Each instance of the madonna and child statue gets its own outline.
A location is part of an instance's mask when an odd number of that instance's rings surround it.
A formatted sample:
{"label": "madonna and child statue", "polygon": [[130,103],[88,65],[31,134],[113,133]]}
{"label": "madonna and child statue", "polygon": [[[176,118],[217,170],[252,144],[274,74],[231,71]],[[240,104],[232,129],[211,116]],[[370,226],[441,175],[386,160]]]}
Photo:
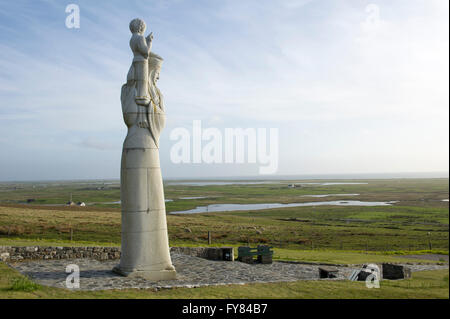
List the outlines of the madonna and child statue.
{"label": "madonna and child statue", "polygon": [[121,184],[121,207],[122,213],[121,252],[120,263],[112,271],[125,276],[138,276],[154,281],[176,279],[176,272],[171,260],[168,238],[164,193],[159,156],[159,140],[161,132],[165,124],[165,115],[162,95],[156,84],[158,80],[163,60],[160,56],[151,51],[153,36],[152,32],[145,38],[146,23],[140,19],[133,19],[129,26],[131,33],[130,46],[133,53],[133,60],[127,76],[127,80],[121,90],[121,102],[124,121],[128,128],[128,132],[123,145],[120,180]]}

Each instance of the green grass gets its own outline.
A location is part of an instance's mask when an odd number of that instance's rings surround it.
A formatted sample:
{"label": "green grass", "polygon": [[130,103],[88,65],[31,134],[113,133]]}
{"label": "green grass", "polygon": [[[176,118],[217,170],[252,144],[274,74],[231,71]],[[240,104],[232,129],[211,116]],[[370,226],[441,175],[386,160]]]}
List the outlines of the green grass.
{"label": "green grass", "polygon": [[[185,215],[167,215],[170,246],[207,246],[207,232],[212,231],[212,246],[233,246],[267,244],[274,247],[274,259],[339,264],[358,264],[370,262],[434,262],[401,258],[401,254],[448,253],[449,205],[441,200],[449,197],[448,179],[359,180],[367,185],[334,185],[324,186],[310,185],[291,189],[286,186],[295,180],[279,184],[187,186],[179,185],[165,185],[165,197],[174,201],[165,203],[168,212],[184,210],[211,204],[230,203],[285,203],[339,200],[382,201],[399,201],[395,205],[374,207],[334,206],[298,207],[266,210]],[[0,245],[21,246],[35,245],[46,246],[119,246],[121,226],[120,205],[104,203],[120,200],[119,184],[96,184],[88,182],[46,183],[0,183]],[[25,280],[16,282],[17,290],[11,290],[13,282],[6,277],[18,275],[4,265],[0,269],[0,296],[14,298],[22,296],[29,298],[126,298],[130,297],[169,298],[200,298],[207,296],[214,298],[273,298],[331,298],[335,296],[345,298],[428,298],[448,298],[448,272],[427,272],[415,273],[412,280],[393,282],[385,281],[379,290],[368,290],[361,283],[339,282],[306,282],[183,289],[156,292],[144,291],[73,292],[44,287],[29,291]],[[75,202],[97,203],[86,207],[44,206],[50,204],[65,204],[71,193]],[[319,198],[301,197],[310,194],[345,194],[356,193],[361,195]],[[180,197],[206,196],[202,199],[184,200]],[[36,200],[31,204],[24,204],[30,198]],[[69,239],[73,229],[73,241]]]}
{"label": "green grass", "polygon": [[14,283],[19,282],[26,279],[16,271],[8,267],[4,263],[0,263],[0,298],[123,298],[144,298],[191,299],[214,298],[239,298],[272,299],[281,298],[285,299],[292,298],[317,298],[321,299],[334,298],[345,299],[362,298],[366,299],[379,298],[449,298],[449,282],[447,270],[417,272],[413,273],[412,279],[395,281],[382,280],[379,289],[368,289],[363,282],[337,281],[301,281],[286,283],[276,283],[258,284],[215,286],[196,288],[187,288],[165,289],[157,291],[146,289],[109,290],[99,291],[74,291],[37,285],[32,290],[28,290],[29,284],[18,284],[26,289],[13,289]]}
{"label": "green grass", "polygon": [[42,287],[31,280],[32,279],[22,276],[18,277],[16,277],[12,278],[10,288],[8,288],[12,291],[15,291],[32,292],[41,288]]}
{"label": "green grass", "polygon": [[[408,207],[401,206],[383,207],[302,207],[251,211],[167,216],[170,242],[172,246],[192,245],[201,246],[206,244],[208,231],[212,231],[213,245],[248,245],[267,244],[281,248],[301,250],[314,249],[386,251],[412,251],[429,249],[430,241],[433,249],[448,251],[448,208]],[[73,228],[73,241],[82,244],[108,243],[108,245],[120,245],[120,211],[94,208],[53,208],[19,205],[2,205],[0,209],[0,242],[14,239],[35,241],[66,242],[70,240],[70,229]]]}
{"label": "green grass", "polygon": [[[448,203],[440,201],[448,196],[448,179],[412,180],[371,181],[366,185],[347,185],[319,186],[290,189],[280,184],[266,185],[234,185],[201,187],[183,186],[166,186],[166,197],[176,199],[166,204],[168,211],[193,208],[198,205],[220,203],[279,202],[310,201],[315,199],[300,197],[306,193],[360,193],[362,198],[356,199],[381,201],[394,199],[401,201],[393,206],[362,207],[350,206],[333,206],[299,207],[251,211],[182,215],[167,215],[169,236],[172,245],[190,245],[203,246],[207,241],[207,232],[211,230],[214,245],[268,244],[280,248],[301,250],[314,249],[386,251],[412,251],[428,249],[431,242],[432,249],[448,251],[448,238],[449,222]],[[0,241],[15,238],[26,240],[64,242],[70,240],[70,229],[73,228],[74,242],[83,243],[106,243],[113,245],[120,245],[120,207],[62,207],[14,204],[0,204]],[[85,190],[90,188],[85,185],[79,188],[79,192],[95,193],[96,199],[115,200],[111,194],[112,190]],[[49,190],[48,194],[42,189],[32,189],[27,191],[58,197],[68,191],[77,192],[73,185],[58,190]],[[25,189],[16,191],[8,190],[0,192],[0,198],[19,196],[26,199]],[[179,200],[180,196],[209,196],[209,198],[194,200]]]}
{"label": "green grass", "polygon": [[[388,262],[397,263],[413,262],[422,263],[435,263],[438,261],[434,261],[408,258],[410,259],[401,258],[399,255],[388,254],[373,252],[340,251],[328,250],[309,250],[305,251],[282,249],[275,249],[274,254],[274,260],[283,260],[294,261],[311,262],[325,264],[355,264],[378,263]],[[410,252],[413,254],[417,254],[421,252]]]}
{"label": "green grass", "polygon": [[64,247],[70,246],[79,247],[87,247],[94,246],[109,247],[120,246],[120,243],[103,242],[85,241],[56,240],[48,239],[25,239],[18,237],[13,237],[9,238],[0,238],[0,246],[41,246]]}
{"label": "green grass", "polygon": [[[281,184],[276,182],[272,184],[236,185],[211,185],[205,186],[165,185],[165,196],[175,201],[167,203],[169,211],[194,208],[198,205],[216,203],[261,203],[274,201],[284,203],[300,201],[319,201],[323,199],[301,197],[302,195],[321,194],[357,193],[361,196],[338,199],[381,200],[385,201],[392,200],[401,200],[409,206],[420,206],[448,207],[448,203],[441,202],[442,199],[448,198],[448,179],[400,179],[378,180],[349,180],[353,182],[365,182],[369,184],[353,185],[330,185],[326,186],[308,185],[293,189],[287,188],[287,184],[301,181],[285,181]],[[19,203],[25,203],[27,199],[34,199],[34,204],[63,204],[67,202],[71,194],[74,201],[83,201],[89,203],[98,203],[97,206],[104,206],[100,203],[120,200],[120,190],[118,181],[104,181],[108,184],[89,181],[78,181],[76,182],[46,182],[0,183],[0,202]],[[206,196],[208,198],[192,200],[180,200],[179,197]],[[300,182],[318,182],[313,180],[304,180]],[[326,200],[332,200],[334,197],[327,197]],[[119,208],[119,205],[112,205],[111,207]],[[338,180],[326,180],[330,182]]]}

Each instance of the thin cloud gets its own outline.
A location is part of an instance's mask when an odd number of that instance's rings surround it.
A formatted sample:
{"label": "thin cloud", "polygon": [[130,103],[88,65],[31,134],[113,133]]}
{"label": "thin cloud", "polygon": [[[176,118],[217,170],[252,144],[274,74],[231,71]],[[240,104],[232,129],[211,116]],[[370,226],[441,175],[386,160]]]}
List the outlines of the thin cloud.
{"label": "thin cloud", "polygon": [[112,150],[117,149],[118,145],[117,144],[109,143],[104,141],[98,140],[92,137],[90,137],[84,139],[78,143],[76,144],[79,146],[93,149],[98,150]]}
{"label": "thin cloud", "polygon": [[[28,6],[18,2],[0,3],[0,136],[10,137],[1,141],[1,146],[10,148],[8,154],[2,153],[0,179],[45,178],[43,170],[36,169],[20,176],[10,174],[22,174],[17,165],[32,165],[25,160],[33,158],[33,167],[58,166],[61,162],[74,165],[77,177],[92,173],[95,167],[108,176],[119,176],[121,144],[126,134],[120,107],[120,87],[125,81],[132,55],[128,45],[129,37],[128,22],[135,17],[143,17],[155,35],[153,49],[165,59],[159,86],[165,98],[168,124],[161,137],[161,164],[169,176],[217,176],[216,168],[201,166],[176,166],[169,161],[170,144],[169,133],[174,127],[190,127],[193,120],[202,119],[205,126],[230,127],[280,127],[280,173],[291,174],[361,171],[435,171],[448,169],[448,2],[436,0],[399,2],[377,1],[380,23],[368,25],[366,3],[356,2],[290,0],[280,1],[198,1],[106,2],[80,1],[81,29],[65,29],[65,4],[58,1],[37,2]],[[257,169],[240,166],[239,173],[249,174]],[[36,155],[39,148],[54,156]],[[67,176],[67,170],[61,168],[61,176]]]}

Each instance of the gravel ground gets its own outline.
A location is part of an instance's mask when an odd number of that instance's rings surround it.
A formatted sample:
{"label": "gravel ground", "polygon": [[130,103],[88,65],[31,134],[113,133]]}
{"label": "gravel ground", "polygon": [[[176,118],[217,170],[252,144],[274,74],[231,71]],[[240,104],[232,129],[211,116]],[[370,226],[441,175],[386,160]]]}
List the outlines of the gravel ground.
{"label": "gravel ground", "polygon": [[[62,288],[66,288],[65,280],[68,275],[65,271],[67,264],[77,264],[80,270],[80,290],[94,290],[138,288],[142,289],[151,288],[197,287],[215,285],[238,284],[270,282],[285,282],[303,280],[342,280],[348,278],[352,271],[360,268],[354,267],[336,267],[339,271],[336,279],[319,279],[319,265],[312,265],[278,262],[270,264],[255,264],[251,265],[239,262],[213,261],[191,256],[178,254],[172,254],[172,260],[177,272],[177,280],[153,282],[140,278],[130,278],[119,276],[110,270],[119,262],[115,260],[102,262],[92,259],[55,260],[40,260],[11,263],[9,265],[43,285]],[[448,269],[448,265],[408,265],[414,271],[440,269]]]}

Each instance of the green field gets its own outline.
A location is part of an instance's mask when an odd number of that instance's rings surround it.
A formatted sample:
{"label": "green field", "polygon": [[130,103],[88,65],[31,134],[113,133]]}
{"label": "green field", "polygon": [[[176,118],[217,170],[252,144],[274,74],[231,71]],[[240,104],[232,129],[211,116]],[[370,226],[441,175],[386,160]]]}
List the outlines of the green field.
{"label": "green field", "polygon": [[[268,244],[281,248],[306,250],[313,249],[355,250],[362,251],[410,251],[431,249],[448,251],[448,203],[441,200],[448,198],[448,179],[403,180],[371,180],[361,185],[340,185],[322,186],[310,185],[291,189],[285,184],[202,186],[165,185],[166,198],[174,200],[165,204],[168,212],[191,209],[200,206],[223,203],[273,203],[307,202],[327,200],[398,201],[395,205],[370,207],[350,206],[324,206],[284,208],[263,210],[182,215],[168,215],[169,236],[172,245],[204,245],[207,241],[207,232],[211,230],[214,245]],[[75,242],[83,242],[120,244],[120,206],[116,204],[101,204],[120,200],[120,191],[117,184],[97,185],[84,184],[50,185],[31,184],[1,184],[0,200],[0,242],[14,238],[31,240],[64,241],[68,239],[69,230],[73,230]],[[85,201],[89,205],[85,207],[43,206],[50,204],[65,204],[70,193],[74,201]],[[358,193],[360,196],[344,196],[321,198],[301,197],[308,194],[348,194]],[[191,197],[206,196],[202,199],[178,199],[182,197]],[[36,199],[32,204],[24,204],[28,198]]]}
{"label": "green field", "polygon": [[[269,184],[191,186],[165,184],[165,199],[173,199],[165,204],[168,213],[213,204],[290,203],[339,200],[380,201],[397,201],[391,206],[316,206],[213,213],[167,215],[170,246],[207,246],[207,233],[212,231],[212,246],[231,246],[268,244],[274,247],[276,259],[308,261],[330,263],[357,263],[391,261],[405,261],[398,255],[422,252],[448,254],[449,204],[443,200],[449,197],[448,179],[393,179],[389,180],[353,180],[345,182],[362,182],[368,184],[348,185],[320,185],[310,184],[288,189],[288,184],[300,181],[286,181]],[[0,245],[120,245],[120,205],[108,203],[120,200],[119,183],[112,181],[96,183],[84,182],[48,183],[0,183]],[[84,201],[87,207],[64,207],[71,193],[74,202]],[[304,195],[355,194],[359,196],[302,197]],[[237,289],[245,295],[244,290],[251,296],[251,285]],[[211,287],[204,291],[217,289],[218,296],[228,288]],[[331,288],[345,283],[323,283],[323,287]],[[289,290],[291,284],[274,284]],[[306,288],[309,282],[293,283]],[[207,197],[199,199],[181,199],[181,197],[199,197]],[[357,284],[347,283],[356,290]],[[74,234],[70,241],[70,229]],[[448,299],[448,275],[446,295]],[[333,295],[324,293],[324,298]],[[393,289],[401,289],[394,284]]]}

